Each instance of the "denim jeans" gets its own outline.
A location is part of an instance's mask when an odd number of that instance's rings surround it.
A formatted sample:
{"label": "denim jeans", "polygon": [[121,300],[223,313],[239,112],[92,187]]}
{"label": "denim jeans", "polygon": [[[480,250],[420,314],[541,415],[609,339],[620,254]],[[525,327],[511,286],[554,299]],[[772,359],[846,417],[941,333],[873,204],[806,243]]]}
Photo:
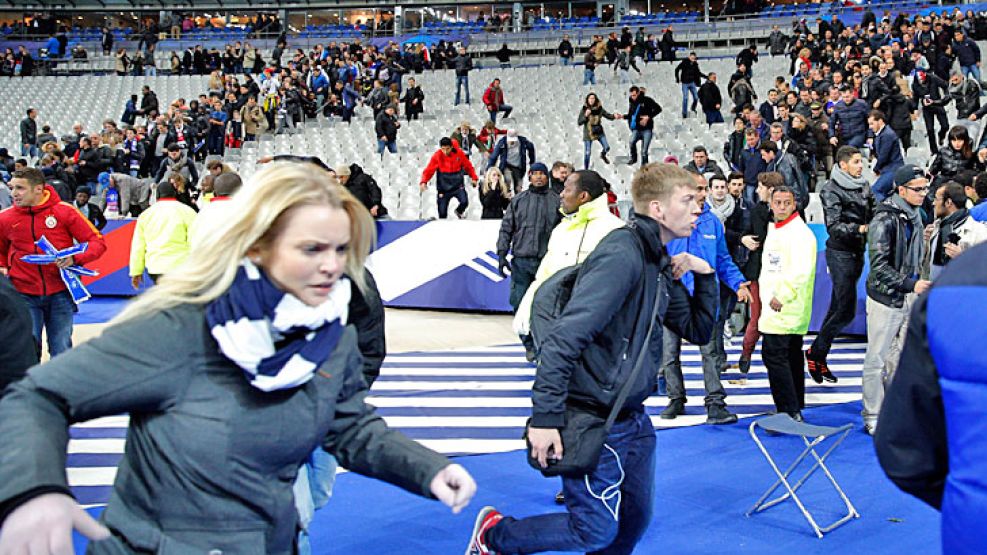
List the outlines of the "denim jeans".
{"label": "denim jeans", "polygon": [[[681,338],[667,327],[663,329],[663,344],[661,366],[661,370],[666,381],[667,392],[669,400],[673,401],[677,400],[686,401],[686,393],[680,358],[681,354]],[[725,391],[720,380],[719,367],[714,367],[714,352],[715,346],[712,340],[704,345],[700,346],[705,392],[706,390],[705,404],[707,408],[712,405],[725,406]]]}
{"label": "denim jeans", "polygon": [[973,65],[961,66],[961,71],[964,77],[969,77],[972,75],[979,84],[981,77],[980,68],[975,64]]}
{"label": "denim jeans", "polygon": [[871,186],[871,188],[875,198],[875,202],[881,202],[891,195],[895,190],[893,178],[894,171],[885,171],[879,176]]}
{"label": "denim jeans", "polygon": [[377,144],[377,153],[382,156],[385,148],[392,154],[396,154],[397,152],[396,141],[386,141],[378,139]]}
{"label": "denim jeans", "polygon": [[629,73],[629,69],[619,68],[619,78],[618,83],[622,84],[631,82],[630,74]]}
{"label": "denim jeans", "polygon": [[584,76],[583,85],[596,85],[595,70],[593,69],[584,69]]}
{"label": "denim jeans", "polygon": [[[589,165],[591,156],[593,140],[584,140],[584,169],[589,169]],[[596,140],[600,143],[603,149],[603,154],[605,154],[611,150],[605,135],[600,135]]]}
{"label": "denim jeans", "polygon": [[698,87],[693,83],[681,83],[682,99],[682,115],[684,118],[687,114],[688,108],[688,95],[691,94],[692,100],[692,110],[695,111],[698,101]]}
{"label": "denim jeans", "polygon": [[533,257],[514,257],[511,262],[511,281],[509,301],[515,313],[524,295],[534,280],[540,263],[540,259]]}
{"label": "denim jeans", "polygon": [[49,355],[53,357],[72,348],[73,318],[77,308],[68,291],[62,291],[51,295],[41,296],[22,294],[28,306],[32,321],[32,334],[37,344],[41,346],[42,328],[46,331],[47,335]]}
{"label": "denim jeans", "polygon": [[155,66],[151,65],[148,65],[144,66],[144,75],[147,76],[157,76],[157,69]]}
{"label": "denim jeans", "polygon": [[571,59],[567,57],[560,57],[560,61],[561,65],[565,66],[569,66],[571,62]]}
{"label": "denim jeans", "polygon": [[724,336],[725,326],[727,322],[730,318],[737,303],[737,294],[732,289],[721,283],[720,288],[719,311],[714,327],[713,335],[710,342],[712,347],[710,356],[713,368],[719,372],[722,368],[726,366],[727,356],[725,350]]}
{"label": "denim jeans", "polygon": [[846,326],[852,322],[856,314],[857,298],[857,282],[862,274],[864,262],[864,252],[856,253],[828,248],[825,252],[827,266],[832,283],[832,291],[830,304],[818,334],[810,349],[814,357],[824,359],[828,356],[833,340]]}
{"label": "denim jeans", "polygon": [[308,529],[316,511],[325,506],[332,494],[338,463],[335,457],[319,447],[310,456],[300,469],[293,488],[296,508],[299,516],[299,525],[301,529],[298,539],[298,555],[310,555],[312,551],[310,546]]}
{"label": "denim jeans", "polygon": [[497,110],[487,110],[490,117],[490,121],[496,123],[497,115],[498,112],[503,112],[505,118],[509,117],[513,109],[512,105],[505,104],[501,104]]}
{"label": "denim jeans", "polygon": [[642,141],[642,150],[641,155],[642,165],[649,163],[649,157],[648,153],[653,134],[653,130],[636,130],[632,132],[630,139],[630,155],[632,163],[638,159],[637,152],[637,143]]}
{"label": "denim jeans", "polygon": [[454,198],[458,200],[459,204],[455,212],[460,215],[464,214],[468,206],[468,196],[464,188],[462,187],[453,191],[445,192],[439,192],[437,196],[438,217],[441,219],[447,218],[448,212],[448,208],[450,201]]}
{"label": "denim jeans", "polygon": [[656,437],[650,418],[642,411],[628,418],[616,421],[610,432],[596,468],[586,476],[561,478],[567,512],[547,514],[520,519],[506,517],[485,533],[486,541],[493,551],[507,555],[548,551],[582,552],[604,555],[629,555],[649,527],[653,510]]}
{"label": "denim jeans", "polygon": [[22,144],[21,149],[21,156],[25,157],[29,155],[33,158],[39,158],[39,149],[37,145],[28,145]]}
{"label": "denim jeans", "polygon": [[461,95],[461,90],[465,87],[465,100],[466,104],[470,104],[470,99],[469,84],[468,75],[464,76],[456,76],[456,92],[454,104],[457,105],[460,103]]}

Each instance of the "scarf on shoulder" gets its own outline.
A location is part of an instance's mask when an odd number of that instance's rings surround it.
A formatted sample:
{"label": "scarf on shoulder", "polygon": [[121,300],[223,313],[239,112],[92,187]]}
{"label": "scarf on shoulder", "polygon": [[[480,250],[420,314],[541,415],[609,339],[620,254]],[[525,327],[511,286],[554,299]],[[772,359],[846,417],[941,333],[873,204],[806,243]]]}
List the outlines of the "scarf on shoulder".
{"label": "scarf on shoulder", "polygon": [[277,288],[262,270],[244,258],[230,288],[206,307],[206,319],[212,335],[216,340],[222,353],[242,369],[251,385],[266,392],[297,387],[307,383],[335,349],[347,322],[349,301],[351,296],[351,281],[342,277],[333,287],[327,300],[317,307],[308,306],[296,297]]}
{"label": "scarf on shoulder", "polygon": [[708,202],[710,209],[717,217],[723,225],[736,209],[736,199],[731,194],[727,194],[725,199],[718,205],[712,196],[709,197]]}

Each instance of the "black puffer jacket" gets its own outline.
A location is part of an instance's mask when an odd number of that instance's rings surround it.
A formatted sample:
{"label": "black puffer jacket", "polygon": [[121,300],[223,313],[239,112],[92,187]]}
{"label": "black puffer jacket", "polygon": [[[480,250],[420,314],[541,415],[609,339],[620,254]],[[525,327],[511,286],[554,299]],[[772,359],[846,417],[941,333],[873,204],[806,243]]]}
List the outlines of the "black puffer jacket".
{"label": "black puffer jacket", "polygon": [[967,78],[959,85],[954,88],[951,84],[949,90],[949,95],[951,99],[955,101],[958,114],[958,119],[967,119],[972,114],[976,112],[980,109],[980,96],[981,88],[971,79]]}
{"label": "black puffer jacket", "polygon": [[541,259],[545,255],[552,230],[561,220],[560,197],[546,185],[545,187],[531,187],[513,198],[503,218],[497,245],[497,254],[504,257],[510,250],[514,257],[525,257]]}
{"label": "black puffer jacket", "polygon": [[357,331],[358,348],[363,358],[363,373],[368,387],[372,385],[379,375],[381,366],[386,355],[386,345],[384,313],[384,309],[376,282],[371,273],[368,271],[364,273],[367,288],[363,291],[353,286],[349,309],[349,322],[353,324]]}
{"label": "black puffer jacket", "polygon": [[872,219],[874,199],[871,189],[865,184],[861,189],[852,189],[842,186],[832,178],[823,184],[818,193],[823,207],[827,231],[829,235],[826,245],[829,249],[862,254],[866,245],[866,234],[859,231],[860,226],[868,224]]}
{"label": "black puffer jacket", "polygon": [[531,424],[536,427],[559,428],[565,425],[565,409],[567,402],[606,416],[620,387],[632,370],[648,328],[647,315],[651,315],[659,286],[665,290],[659,298],[658,320],[652,333],[643,365],[623,405],[622,410],[641,410],[641,405],[656,389],[657,367],[655,361],[660,360],[663,325],[693,343],[703,344],[709,340],[715,317],[718,295],[717,282],[714,275],[695,275],[695,296],[690,296],[681,281],[672,279],[669,257],[659,238],[659,226],[653,219],[635,214],[631,225],[611,232],[582,264],[570,300],[540,348],[539,363],[532,392],[533,413]]}
{"label": "black puffer jacket", "polygon": [[974,168],[976,161],[974,157],[964,158],[962,152],[958,151],[948,145],[940,149],[938,154],[928,170],[936,178],[937,182],[943,182],[947,179],[951,178],[961,171]]}
{"label": "black puffer jacket", "polygon": [[[913,292],[917,279],[911,276],[919,273],[918,267],[911,272],[904,268],[907,251],[906,229],[909,224],[909,217],[904,211],[892,203],[893,199],[889,198],[875,209],[874,217],[869,225],[868,238],[870,269],[866,282],[867,295],[881,304],[895,308],[902,307],[907,294]],[[924,230],[919,227],[912,229],[912,233],[922,234]]]}

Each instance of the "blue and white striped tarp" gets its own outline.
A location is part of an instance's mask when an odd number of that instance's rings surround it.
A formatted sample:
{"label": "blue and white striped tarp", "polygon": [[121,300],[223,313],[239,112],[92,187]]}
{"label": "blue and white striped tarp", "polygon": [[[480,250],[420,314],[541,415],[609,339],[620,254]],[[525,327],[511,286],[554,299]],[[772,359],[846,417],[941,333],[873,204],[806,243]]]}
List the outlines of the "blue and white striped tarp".
{"label": "blue and white striped tarp", "polygon": [[[530,390],[534,377],[534,367],[525,361],[521,345],[499,347],[395,354],[388,356],[368,399],[389,424],[431,448],[449,455],[492,453],[521,449],[524,445],[520,438],[524,424],[530,413]],[[101,505],[108,501],[117,465],[123,452],[127,422],[126,415],[98,419],[72,427],[67,468],[69,483],[82,505]],[[861,399],[861,371],[866,345],[858,342],[838,341],[829,355],[830,367],[840,380],[837,384],[817,385],[807,378],[806,403],[811,406],[850,402]],[[688,399],[687,414],[674,420],[660,420],[658,414],[668,402],[665,398],[654,396],[645,403],[657,429],[701,424],[705,421],[704,394],[700,354],[696,347],[683,345],[682,360]],[[774,410],[766,373],[756,350],[746,386],[731,385],[727,380],[736,375],[724,374],[728,407],[742,417],[762,414]],[[739,344],[728,348],[728,359],[735,362],[740,352]]]}

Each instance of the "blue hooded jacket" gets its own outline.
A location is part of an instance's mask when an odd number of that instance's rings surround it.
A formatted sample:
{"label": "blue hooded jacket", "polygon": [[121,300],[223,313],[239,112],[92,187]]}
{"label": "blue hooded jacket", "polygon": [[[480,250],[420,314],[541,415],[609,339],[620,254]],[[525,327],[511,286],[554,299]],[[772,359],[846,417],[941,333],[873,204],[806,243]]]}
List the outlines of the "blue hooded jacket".
{"label": "blue hooded jacket", "polygon": [[[726,243],[723,225],[716,216],[710,210],[707,203],[703,209],[696,223],[696,227],[690,236],[676,239],[668,243],[666,247],[668,253],[671,257],[684,252],[692,254],[708,262],[714,269],[718,280],[736,292],[740,285],[747,280],[733,261]],[[687,272],[681,279],[691,295],[694,290],[694,277],[691,272]]]}

